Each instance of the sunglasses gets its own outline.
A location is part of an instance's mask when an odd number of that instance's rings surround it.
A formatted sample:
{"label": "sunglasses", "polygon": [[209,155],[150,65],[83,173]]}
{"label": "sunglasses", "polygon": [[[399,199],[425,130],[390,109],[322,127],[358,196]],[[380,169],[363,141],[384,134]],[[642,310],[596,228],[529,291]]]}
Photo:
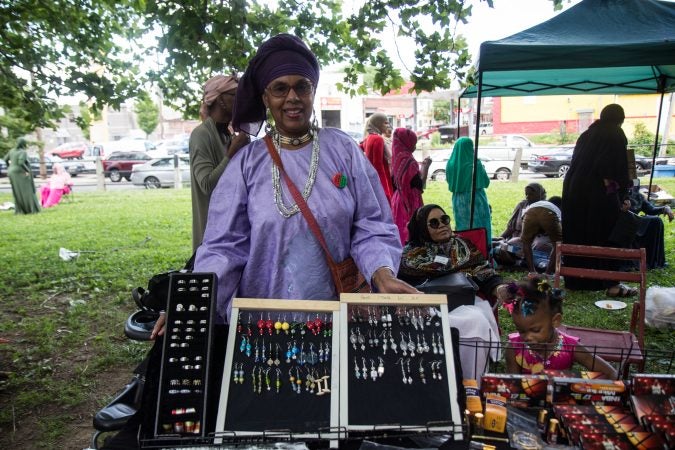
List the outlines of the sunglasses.
{"label": "sunglasses", "polygon": [[313,85],[310,81],[302,80],[296,83],[295,85],[291,86],[285,83],[276,83],[266,88],[269,94],[275,97],[283,97],[287,96],[291,89],[300,97],[304,97],[310,95],[313,91]]}
{"label": "sunglasses", "polygon": [[439,218],[433,218],[428,221],[428,226],[433,229],[438,229],[441,225],[442,224],[447,226],[450,222],[450,217],[447,215],[443,215]]}

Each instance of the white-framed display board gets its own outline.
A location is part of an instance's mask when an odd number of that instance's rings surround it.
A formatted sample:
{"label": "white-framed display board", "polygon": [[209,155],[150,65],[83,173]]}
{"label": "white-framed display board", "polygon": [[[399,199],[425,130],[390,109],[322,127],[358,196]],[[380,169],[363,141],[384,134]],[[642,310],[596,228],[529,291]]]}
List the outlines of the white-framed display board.
{"label": "white-framed display board", "polygon": [[[374,294],[342,294],[340,300],[340,332],[342,344],[340,354],[340,426],[350,430],[369,430],[389,424],[404,427],[416,426],[455,432],[455,439],[461,439],[462,416],[458,404],[453,350],[448,319],[447,299],[446,295]],[[436,428],[433,424],[444,424]]]}
{"label": "white-framed display board", "polygon": [[282,430],[297,436],[318,437],[317,431],[337,428],[339,417],[339,327],[332,325],[338,323],[340,304],[336,301],[261,299],[235,298],[233,304],[215,433],[243,435],[259,435]]}

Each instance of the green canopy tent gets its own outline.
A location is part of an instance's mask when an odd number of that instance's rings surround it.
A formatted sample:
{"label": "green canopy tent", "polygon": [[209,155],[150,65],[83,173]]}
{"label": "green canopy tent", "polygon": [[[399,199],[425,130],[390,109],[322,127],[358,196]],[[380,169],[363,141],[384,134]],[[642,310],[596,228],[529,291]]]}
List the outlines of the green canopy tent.
{"label": "green canopy tent", "polygon": [[[467,88],[460,97],[477,98],[477,120],[480,121],[481,97],[546,95],[660,93],[662,105],[665,92],[675,92],[675,2],[652,0],[585,0],[547,21],[521,32],[497,41],[488,41],[481,44],[477,67],[477,85]],[[476,150],[474,164],[472,206],[474,201],[476,177],[475,168],[478,155]],[[658,138],[662,107],[659,109],[656,133]],[[479,130],[477,125],[474,138],[478,149]],[[655,141],[653,159],[654,164],[658,146]],[[473,225],[473,206],[470,220]]]}

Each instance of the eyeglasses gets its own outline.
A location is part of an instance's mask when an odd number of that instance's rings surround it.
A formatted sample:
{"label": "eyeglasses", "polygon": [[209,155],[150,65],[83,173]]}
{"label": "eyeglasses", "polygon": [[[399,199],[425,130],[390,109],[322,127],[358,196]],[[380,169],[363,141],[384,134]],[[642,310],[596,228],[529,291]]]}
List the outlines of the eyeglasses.
{"label": "eyeglasses", "polygon": [[313,85],[311,82],[304,80],[300,80],[295,85],[291,86],[285,83],[276,83],[268,87],[267,88],[267,92],[274,97],[283,97],[287,96],[291,89],[300,97],[304,97],[310,95],[313,91]]}
{"label": "eyeglasses", "polygon": [[447,226],[450,222],[450,217],[447,215],[443,215],[439,217],[441,218],[433,218],[428,221],[428,226],[433,229],[438,229],[441,225],[442,224]]}

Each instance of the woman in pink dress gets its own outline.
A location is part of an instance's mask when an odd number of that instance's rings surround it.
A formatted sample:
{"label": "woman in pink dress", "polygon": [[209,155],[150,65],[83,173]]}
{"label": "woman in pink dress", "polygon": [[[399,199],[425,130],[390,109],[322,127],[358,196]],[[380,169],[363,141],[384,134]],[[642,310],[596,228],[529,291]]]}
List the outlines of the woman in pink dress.
{"label": "woman in pink dress", "polygon": [[40,190],[41,204],[43,208],[48,208],[54,206],[59,203],[63,195],[68,194],[71,190],[73,183],[70,175],[60,163],[56,163],[53,167],[53,173],[47,184],[43,185]]}
{"label": "woman in pink dress", "polygon": [[423,205],[422,194],[431,161],[430,157],[425,159],[420,168],[413,156],[416,147],[417,137],[414,131],[404,128],[397,128],[393,134],[392,149],[392,173],[395,190],[391,201],[393,218],[398,228],[402,245],[408,241],[408,230],[407,226],[414,212]]}

